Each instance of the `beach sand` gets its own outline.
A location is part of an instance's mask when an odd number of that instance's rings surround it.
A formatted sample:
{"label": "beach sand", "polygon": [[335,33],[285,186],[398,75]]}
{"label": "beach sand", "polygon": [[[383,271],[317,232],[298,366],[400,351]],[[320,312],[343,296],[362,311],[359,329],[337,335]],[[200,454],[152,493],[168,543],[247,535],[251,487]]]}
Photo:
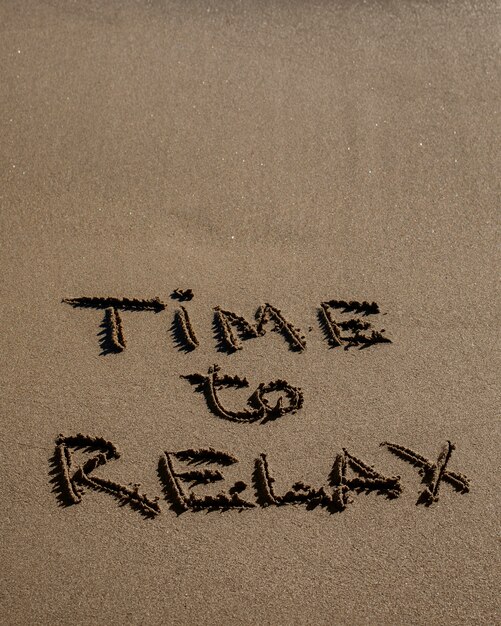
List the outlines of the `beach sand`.
{"label": "beach sand", "polygon": [[[2,424],[0,466],[2,484],[1,623],[10,624],[493,624],[499,622],[499,390],[495,346],[499,306],[496,275],[496,210],[499,204],[500,2],[246,2],[26,0],[0,3],[0,63],[2,316],[1,353]],[[226,480],[193,491],[214,495],[244,481],[243,499],[256,504],[255,474],[264,453],[278,499],[300,481],[347,498],[344,507],[294,505],[177,513],[169,507],[158,461],[169,458],[178,471],[219,470]],[[281,379],[303,392],[302,408],[250,424],[221,417],[185,375],[200,374],[205,381],[216,363],[222,375],[246,377],[249,388],[218,390],[226,408],[239,412],[257,386]],[[82,480],[94,476],[145,494],[161,511],[150,519],[126,501],[90,486],[72,506],[58,488],[78,485],[74,469],[55,463],[56,437],[80,434],[109,440],[122,455],[106,447],[101,468],[88,466],[99,445],[86,452],[67,447]],[[215,306],[249,319],[267,302],[305,336],[306,349],[293,350],[288,332],[273,332],[241,342],[242,349],[230,354],[214,338]],[[390,338],[391,343],[332,348],[318,318],[320,303],[334,300],[377,302],[380,312],[366,317],[327,307],[335,321],[359,317]],[[105,310],[71,306],[62,299],[84,297],[158,299],[166,305],[160,312],[109,306],[117,351],[101,354],[112,335],[100,335]],[[401,496],[391,499],[372,491],[341,490],[354,477],[353,456],[387,477],[400,476]],[[439,501],[417,504],[424,487],[418,469],[382,443],[397,443],[437,465],[425,478]],[[211,447],[234,457],[239,463],[190,465],[171,453]],[[183,305],[198,345],[187,351],[174,340],[171,325]],[[466,475],[470,492],[462,494],[443,478],[447,471]],[[336,492],[328,478],[335,463],[347,473]],[[182,302],[169,297],[174,289],[193,289],[193,299]]]}

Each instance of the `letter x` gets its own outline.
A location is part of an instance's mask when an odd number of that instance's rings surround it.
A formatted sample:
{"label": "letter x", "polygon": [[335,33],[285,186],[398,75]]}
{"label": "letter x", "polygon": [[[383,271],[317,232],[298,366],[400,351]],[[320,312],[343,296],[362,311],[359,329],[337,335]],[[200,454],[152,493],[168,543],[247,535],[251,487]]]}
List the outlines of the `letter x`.
{"label": "letter x", "polygon": [[418,499],[417,504],[424,504],[428,506],[438,501],[438,494],[440,485],[442,481],[449,483],[455,490],[461,493],[465,493],[469,492],[470,486],[470,482],[468,478],[462,474],[447,470],[447,466],[450,460],[453,451],[456,447],[448,440],[441,450],[437,460],[435,463],[405,447],[392,443],[384,442],[379,445],[386,446],[393,454],[419,468],[419,473],[423,478],[422,482],[425,486]]}

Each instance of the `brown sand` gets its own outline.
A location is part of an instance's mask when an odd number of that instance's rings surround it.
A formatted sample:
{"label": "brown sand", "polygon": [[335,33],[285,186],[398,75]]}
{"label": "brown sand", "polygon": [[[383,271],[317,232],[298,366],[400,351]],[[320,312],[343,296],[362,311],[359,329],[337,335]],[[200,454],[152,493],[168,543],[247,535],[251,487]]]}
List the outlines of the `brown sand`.
{"label": "brown sand", "polygon": [[[495,212],[499,204],[500,2],[379,1],[255,2],[3,0],[0,4],[0,72],[2,288],[2,581],[1,622],[10,624],[499,624],[497,533],[499,529],[498,390],[494,352],[497,316]],[[238,412],[259,387],[264,419],[245,424],[218,416],[183,375],[206,374],[215,363],[226,378],[215,391],[226,409]],[[239,350],[226,350],[214,325],[216,306],[256,324],[254,314],[265,302],[282,311],[266,320],[265,334],[245,341],[237,317],[225,316]],[[277,379],[304,393],[300,410],[284,412],[288,398],[263,386]],[[333,300],[377,302],[382,312],[372,315],[320,306]],[[352,344],[342,337],[383,331],[391,343]],[[71,307],[62,298],[107,297],[97,308]],[[108,299],[162,300],[148,307]],[[193,289],[193,298],[173,296],[173,289]],[[178,516],[165,498],[188,507]]]}

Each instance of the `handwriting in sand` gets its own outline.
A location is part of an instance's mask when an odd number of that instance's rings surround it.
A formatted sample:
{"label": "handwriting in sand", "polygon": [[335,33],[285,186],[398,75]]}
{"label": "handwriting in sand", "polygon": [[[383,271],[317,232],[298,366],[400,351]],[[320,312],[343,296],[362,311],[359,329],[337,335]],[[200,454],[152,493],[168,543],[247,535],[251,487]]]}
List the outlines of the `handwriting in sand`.
{"label": "handwriting in sand", "polygon": [[[230,453],[209,448],[164,452],[159,459],[158,474],[165,500],[176,513],[235,509],[241,510],[272,506],[302,505],[309,509],[320,507],[331,513],[343,511],[353,500],[353,494],[372,491],[389,499],[398,498],[404,490],[399,476],[386,476],[344,448],[336,454],[325,484],[314,488],[300,481],[293,482],[289,490],[278,494],[267,454],[263,453],[255,459],[251,482],[255,498],[246,493],[250,490],[246,482],[239,480],[228,489],[211,496],[194,492],[195,487],[207,486],[224,480],[222,468],[238,464],[238,459]],[[102,491],[137,510],[145,516],[154,517],[160,513],[160,496],[151,497],[139,492],[139,484],[123,485],[95,475],[95,471],[120,455],[115,445],[101,438],[79,434],[68,437],[61,435],[57,438],[53,464],[55,490],[61,503],[67,505],[81,503],[85,490]],[[182,375],[203,397],[210,412],[219,418],[239,423],[265,423],[302,409],[304,399],[302,389],[282,379],[259,383],[240,410],[230,409],[223,398],[227,391],[250,387],[247,378],[222,373],[217,363],[203,373],[191,373]],[[360,349],[391,342],[384,329],[376,330],[367,318],[381,314],[377,302],[330,300],[321,302],[317,310],[318,322],[328,344],[331,348]],[[258,307],[252,322],[239,314],[218,306],[214,308],[213,327],[218,350],[229,353],[242,349],[244,341],[264,336],[269,326],[282,335],[290,350],[302,353],[306,348],[306,337],[276,306],[266,303]],[[158,298],[149,299],[84,296],[62,300],[76,308],[103,309],[101,340],[102,354],[123,352],[127,348],[121,312],[144,311],[159,313],[166,310],[166,304]],[[440,485],[445,482],[460,494],[469,492],[471,482],[462,474],[448,469],[454,447],[450,441],[443,445],[436,461],[432,461],[404,446],[384,441],[382,445],[402,460],[417,468],[422,478],[422,487],[416,504],[430,505],[438,501]],[[189,352],[198,348],[200,344],[188,307],[181,304],[174,310],[171,330],[172,336],[179,349]],[[192,290],[177,289],[170,296],[185,304],[193,298]],[[79,465],[75,460],[74,452],[78,450],[95,454]],[[270,394],[276,398],[275,402],[270,402]]]}
{"label": "handwriting in sand", "polygon": [[[213,328],[216,344],[220,351],[231,353],[242,349],[244,341],[264,336],[269,327],[281,334],[290,350],[300,352],[306,351],[307,343],[303,332],[292,323],[278,307],[266,302],[258,307],[252,322],[241,315],[218,306],[214,308]],[[360,301],[331,300],[322,302],[317,309],[317,319],[327,344],[333,348],[342,347],[346,350],[354,347],[364,349],[391,341],[385,334],[385,329],[376,330],[370,320],[381,312],[379,306],[376,302]],[[103,354],[123,352],[127,348],[121,312],[153,312],[158,313],[166,310],[167,305],[157,297],[149,299],[84,296],[75,298],[66,298],[62,301],[76,308],[90,308],[104,310],[104,317],[101,322],[100,342]],[[172,338],[179,349],[187,352],[196,350],[200,344],[191,316],[187,307],[183,305],[174,310],[171,328]],[[193,291],[177,289],[170,296],[185,303],[193,298]]]}
{"label": "handwriting in sand", "polygon": [[[267,454],[262,453],[255,460],[251,481],[255,497],[246,494],[249,485],[240,479],[227,490],[214,495],[197,495],[194,490],[196,486],[213,484],[224,480],[223,468],[237,464],[239,460],[229,452],[205,448],[162,452],[158,466],[158,475],[163,492],[163,498],[177,515],[185,512],[243,510],[270,506],[303,505],[309,510],[319,507],[330,513],[342,512],[353,500],[354,495],[361,492],[374,492],[389,499],[399,498],[403,490],[400,476],[386,476],[345,449],[336,453],[325,485],[313,487],[300,481],[293,482],[289,490],[281,494],[277,493],[275,481]],[[95,475],[95,471],[109,462],[120,458],[120,453],[114,444],[104,439],[79,433],[74,436],[58,436],[52,461],[54,490],[61,504],[67,506],[80,503],[86,490],[103,492],[132,507],[147,517],[154,517],[161,513],[160,496],[151,497],[139,492],[140,485],[133,483],[126,486]],[[387,442],[380,444],[402,460],[418,468],[423,487],[418,496],[417,504],[431,505],[439,500],[439,489],[444,482],[460,494],[467,493],[470,487],[469,479],[461,473],[450,470],[448,466],[455,446],[449,441],[442,446],[436,461],[432,461],[404,446]],[[73,454],[78,450],[94,454],[84,462],[77,464]]]}
{"label": "handwriting in sand", "polygon": [[[245,388],[249,386],[248,379],[237,376],[221,375],[219,366],[217,364],[209,368],[207,375],[197,373],[180,376],[196,386],[196,390],[203,393],[209,410],[215,415],[226,420],[243,423],[252,423],[262,419],[261,424],[278,418],[288,413],[295,413],[303,406],[303,393],[301,388],[291,386],[287,381],[280,379],[266,383],[260,383],[256,389],[247,400],[247,407],[237,411],[225,407],[220,397],[219,391],[224,388]],[[273,406],[265,396],[273,392],[280,392],[281,394]]]}

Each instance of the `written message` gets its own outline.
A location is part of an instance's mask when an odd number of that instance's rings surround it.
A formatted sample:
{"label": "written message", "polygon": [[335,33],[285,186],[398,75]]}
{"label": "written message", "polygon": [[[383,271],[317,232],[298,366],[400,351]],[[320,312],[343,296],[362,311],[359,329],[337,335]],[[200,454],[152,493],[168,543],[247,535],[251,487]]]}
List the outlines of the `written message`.
{"label": "written message", "polygon": [[[224,481],[223,468],[236,465],[239,461],[231,452],[205,448],[163,452],[158,462],[158,476],[163,495],[150,497],[139,491],[139,484],[123,485],[99,476],[96,470],[121,456],[117,447],[105,439],[79,433],[73,436],[58,435],[52,461],[54,490],[63,505],[79,504],[86,490],[104,492],[137,510],[146,517],[156,517],[161,511],[160,503],[163,499],[174,512],[245,510],[272,506],[303,505],[309,510],[319,507],[330,513],[341,512],[353,501],[353,494],[372,491],[389,499],[397,499],[404,490],[400,476],[387,476],[343,447],[335,454],[325,484],[315,487],[295,479],[288,490],[278,494],[267,453],[261,453],[255,460],[249,483],[239,479],[230,487],[214,495],[201,493],[196,489]],[[283,379],[258,384],[241,409],[229,409],[220,391],[250,387],[247,378],[222,373],[217,363],[203,373],[181,374],[183,378],[202,394],[209,411],[219,418],[242,424],[265,423],[301,411],[304,401],[302,388]],[[381,314],[377,302],[330,300],[320,303],[317,312],[318,323],[330,348],[365,349],[392,342],[382,329],[376,329],[368,319]],[[264,336],[270,326],[282,335],[290,350],[302,353],[308,346],[304,334],[276,306],[266,303],[258,307],[253,321],[219,306],[214,308],[214,329],[218,349],[229,353],[242,349],[244,341]],[[418,470],[422,484],[416,503],[428,506],[438,501],[441,483],[446,483],[461,495],[470,490],[470,480],[461,473],[450,470],[449,465],[455,447],[449,440],[441,448],[436,460],[431,460],[402,445],[383,441],[381,446]],[[166,304],[158,298],[149,299],[84,296],[62,300],[76,308],[92,308],[104,311],[101,336],[102,354],[123,352],[127,346],[121,311],[152,311],[158,313],[166,310]],[[193,351],[200,345],[188,307],[180,305],[173,313],[171,332],[175,342],[182,350]],[[193,296],[192,290],[176,289],[170,297],[182,302],[189,302]],[[75,453],[79,450],[92,455],[81,462],[76,462]]]}

